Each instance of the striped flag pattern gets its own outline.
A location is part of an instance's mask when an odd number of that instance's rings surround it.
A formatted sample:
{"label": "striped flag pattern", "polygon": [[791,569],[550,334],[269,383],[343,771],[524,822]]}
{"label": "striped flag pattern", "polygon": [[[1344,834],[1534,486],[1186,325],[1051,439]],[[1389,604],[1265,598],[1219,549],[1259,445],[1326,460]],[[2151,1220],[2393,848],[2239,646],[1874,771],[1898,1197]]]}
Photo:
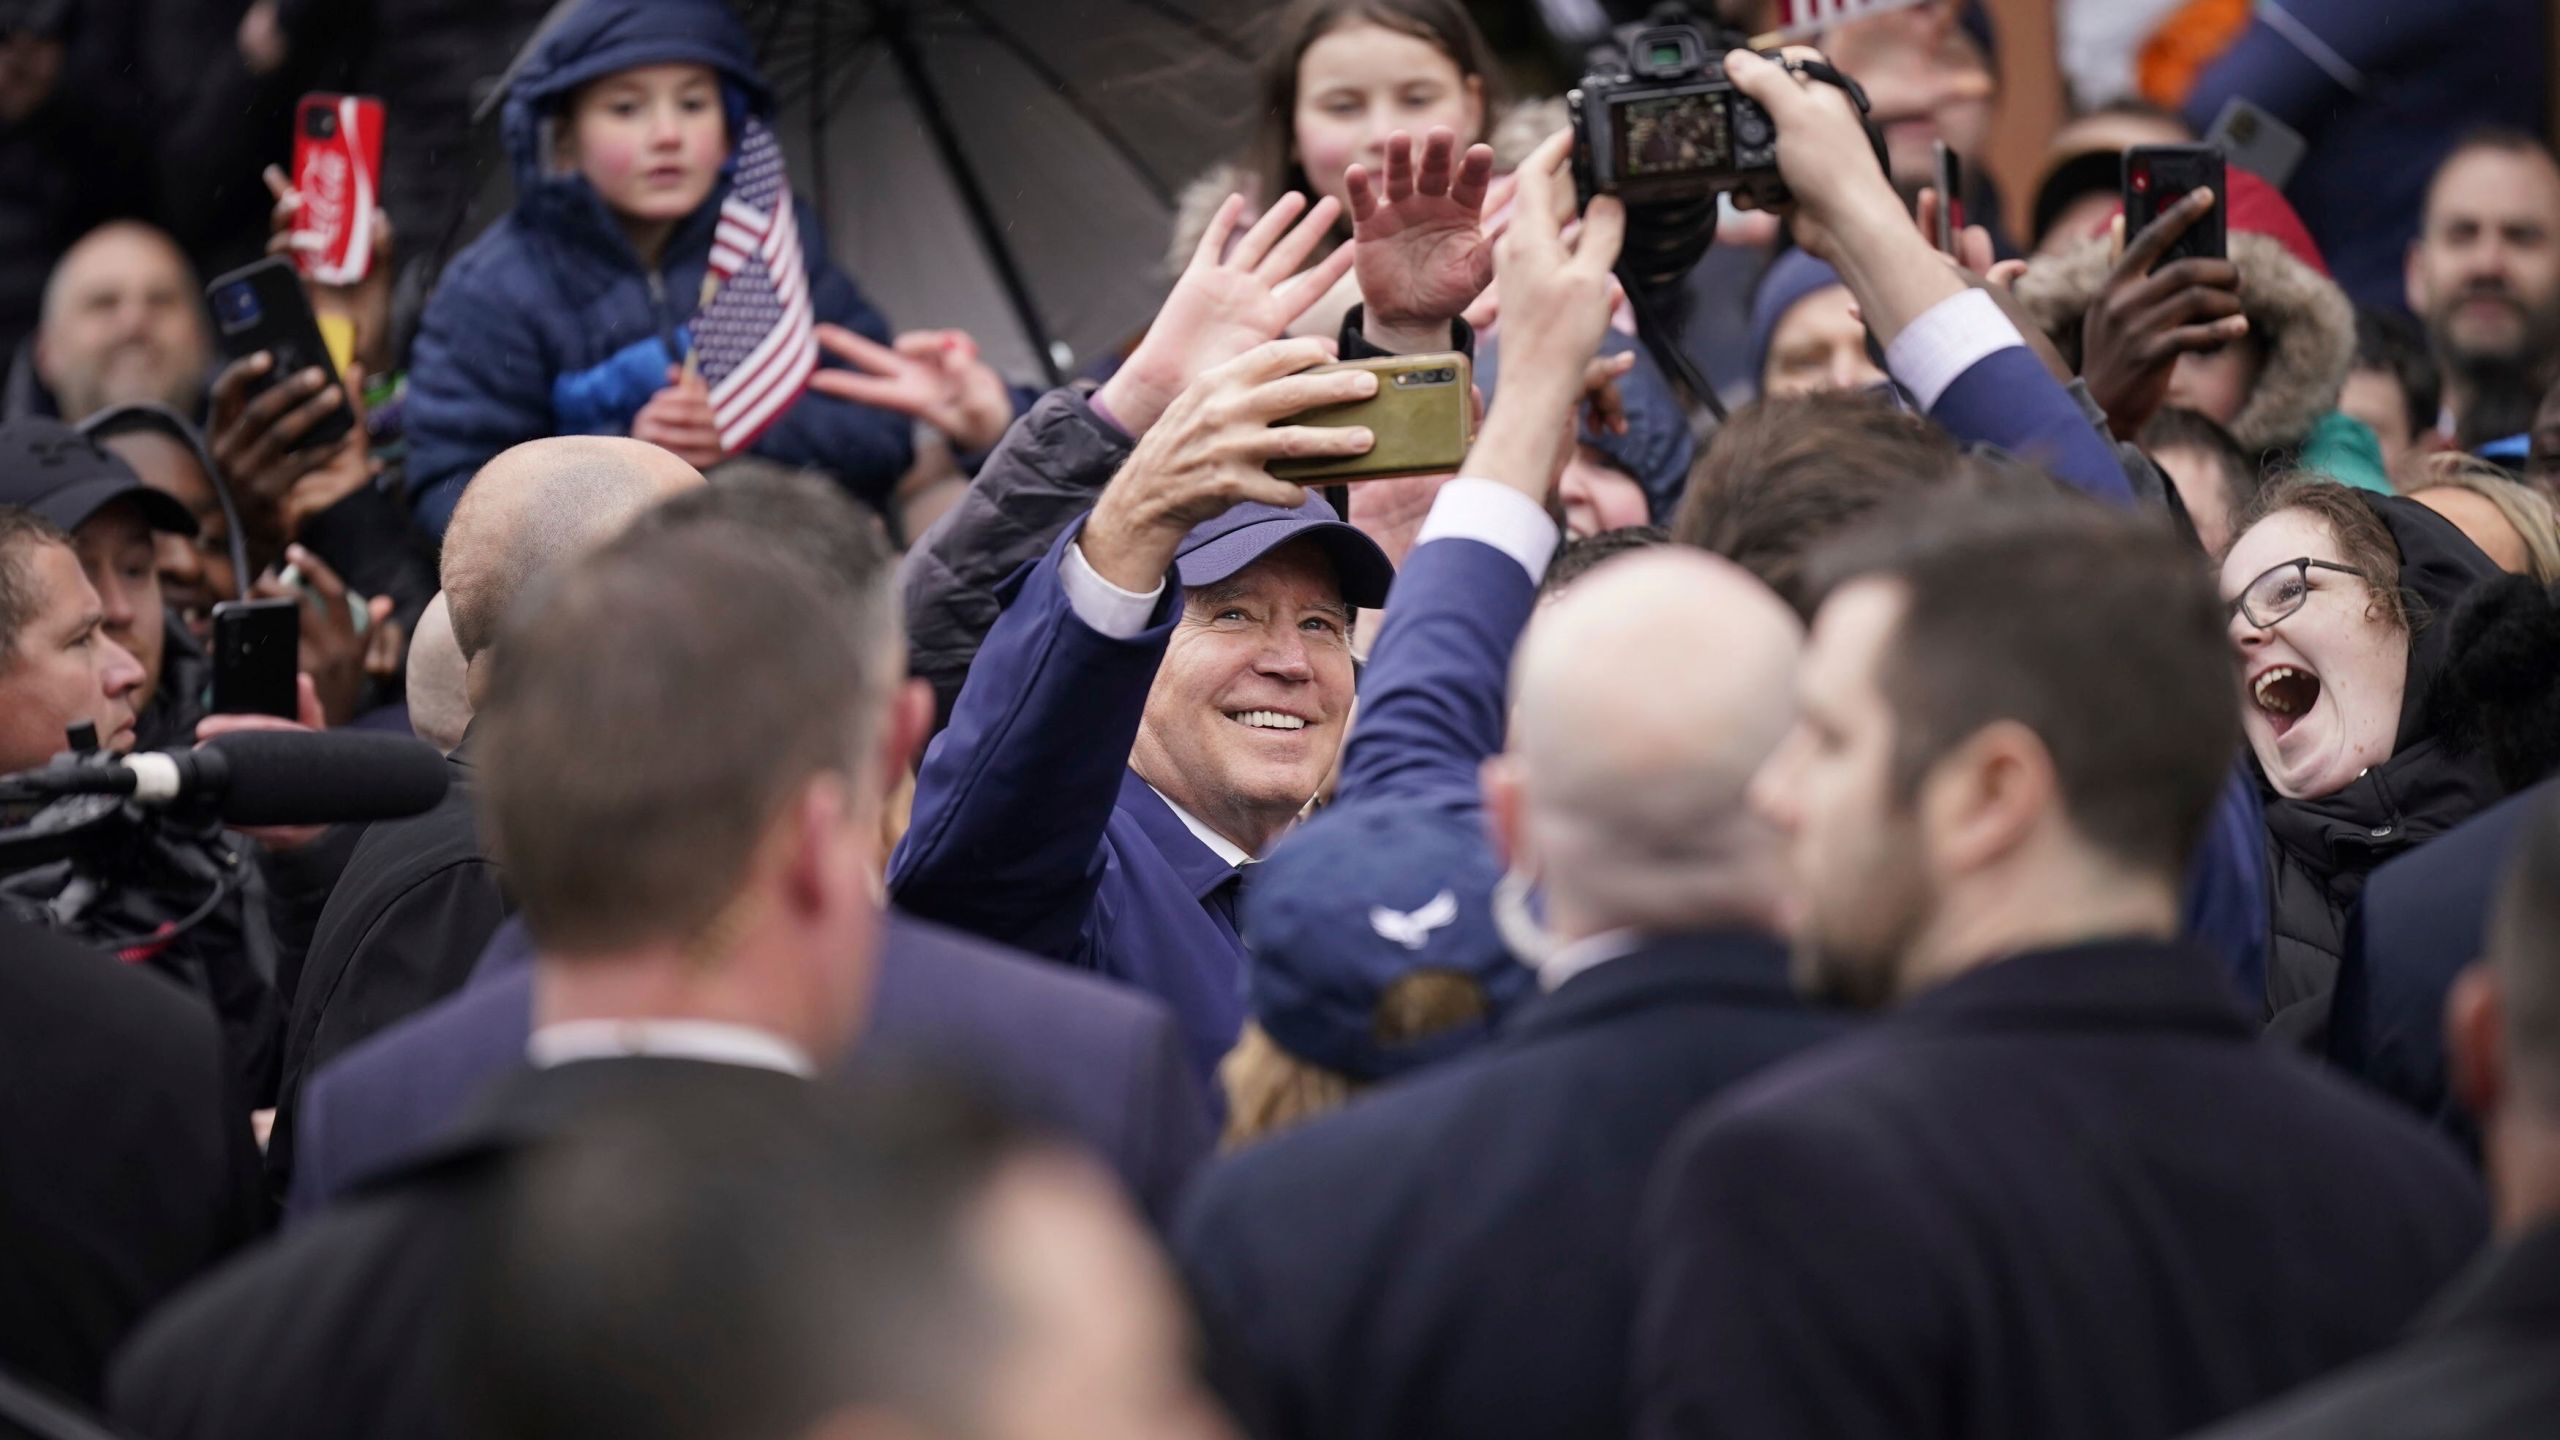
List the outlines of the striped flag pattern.
{"label": "striped flag pattern", "polygon": [[697,358],[724,450],[746,450],[797,401],[818,361],[806,269],[781,150],[763,121],[749,118],[736,154],[735,182],[722,207],[712,247],[706,297],[692,324]]}
{"label": "striped flag pattern", "polygon": [[1925,0],[1782,0],[1779,36],[1788,40],[1808,38],[1832,27],[1871,15],[1923,3]]}

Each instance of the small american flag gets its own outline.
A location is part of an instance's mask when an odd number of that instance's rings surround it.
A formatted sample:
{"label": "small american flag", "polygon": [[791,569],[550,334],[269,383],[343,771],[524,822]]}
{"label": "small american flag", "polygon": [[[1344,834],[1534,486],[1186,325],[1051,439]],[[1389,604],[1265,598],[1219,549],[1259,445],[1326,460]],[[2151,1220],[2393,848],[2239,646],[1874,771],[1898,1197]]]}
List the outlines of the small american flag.
{"label": "small american flag", "polygon": [[763,121],[749,118],[736,155],[735,182],[723,205],[715,232],[703,302],[693,322],[696,357],[725,450],[745,450],[798,400],[818,360],[805,266],[781,150]]}
{"label": "small american flag", "polygon": [[1872,15],[1914,6],[1926,0],[1782,0],[1780,27],[1776,34],[1787,40],[1811,38],[1830,28]]}

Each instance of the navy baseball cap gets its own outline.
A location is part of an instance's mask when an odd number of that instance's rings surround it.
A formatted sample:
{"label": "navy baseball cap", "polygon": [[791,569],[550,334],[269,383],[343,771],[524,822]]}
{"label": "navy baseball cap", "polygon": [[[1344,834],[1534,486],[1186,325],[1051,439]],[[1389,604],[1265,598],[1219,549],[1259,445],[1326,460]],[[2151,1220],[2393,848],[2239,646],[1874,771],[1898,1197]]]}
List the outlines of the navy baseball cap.
{"label": "navy baseball cap", "polygon": [[64,531],[73,530],[110,502],[132,495],[138,502],[143,516],[152,529],[193,536],[199,528],[192,514],[174,497],[145,485],[128,465],[88,435],[48,418],[27,417],[0,424],[0,503],[28,508]]}
{"label": "navy baseball cap", "polygon": [[[1252,956],[1247,981],[1250,1012],[1276,1043],[1302,1060],[1362,1081],[1377,1081],[1462,1052],[1489,1037],[1512,1008],[1535,992],[1534,973],[1510,954],[1493,919],[1492,896],[1501,873],[1478,817],[1399,797],[1330,808],[1286,836],[1267,860],[1251,868],[1243,895],[1242,930]],[[1397,1035],[1380,1008],[1391,987],[1417,972],[1437,972],[1473,983],[1485,1001],[1480,1017],[1421,1036]]]}
{"label": "navy baseball cap", "polygon": [[1248,502],[1191,529],[1177,551],[1177,573],[1185,589],[1215,584],[1236,575],[1279,546],[1301,538],[1315,538],[1333,562],[1345,602],[1355,607],[1383,608],[1394,577],[1394,567],[1380,547],[1364,533],[1340,519],[1324,497],[1310,490],[1301,506],[1293,509]]}

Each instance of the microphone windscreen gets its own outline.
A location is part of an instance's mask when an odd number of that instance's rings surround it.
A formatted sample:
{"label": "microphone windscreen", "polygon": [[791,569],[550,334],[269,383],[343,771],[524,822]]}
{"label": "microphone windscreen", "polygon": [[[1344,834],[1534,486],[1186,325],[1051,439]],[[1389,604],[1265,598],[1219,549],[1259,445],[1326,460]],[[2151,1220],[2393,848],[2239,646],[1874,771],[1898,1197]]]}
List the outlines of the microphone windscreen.
{"label": "microphone windscreen", "polygon": [[430,745],[410,737],[372,732],[242,731],[212,739],[206,747],[220,752],[230,774],[217,808],[223,823],[241,826],[291,826],[406,818],[432,809],[445,795],[449,779],[445,758]]}

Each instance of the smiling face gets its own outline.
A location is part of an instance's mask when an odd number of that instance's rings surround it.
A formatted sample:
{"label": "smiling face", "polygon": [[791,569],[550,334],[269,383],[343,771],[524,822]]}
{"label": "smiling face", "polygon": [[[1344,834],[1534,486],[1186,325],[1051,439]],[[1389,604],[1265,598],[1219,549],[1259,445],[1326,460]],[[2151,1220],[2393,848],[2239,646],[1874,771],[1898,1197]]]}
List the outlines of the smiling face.
{"label": "smiling face", "polygon": [[693,213],[710,196],[728,152],[727,129],[718,76],[708,67],[696,64],[666,64],[640,67],[610,75],[579,90],[571,104],[564,142],[568,160],[620,217],[645,224],[672,225]]}
{"label": "smiling face", "polygon": [[[2290,570],[2268,588],[2302,586],[2301,607],[2266,629],[2235,611],[2228,628],[2242,666],[2244,732],[2272,787],[2287,798],[2315,798],[2336,792],[2391,756],[2397,740],[2407,666],[2408,636],[2391,618],[2370,585],[2355,576],[2313,566],[2305,578]],[[2268,571],[2302,557],[2338,565],[2351,565],[2328,522],[2302,509],[2284,509],[2265,518],[2236,539],[2220,570],[2220,589],[2226,603],[2236,600]]]}
{"label": "smiling face", "polygon": [[66,727],[81,720],[94,721],[103,748],[121,753],[132,748],[138,692],[143,668],[105,633],[104,611],[73,550],[48,540],[24,542],[3,562],[20,571],[19,580],[34,598],[28,618],[0,658],[0,770],[12,771],[39,766],[64,749]]}
{"label": "smiling face", "polygon": [[1465,142],[1480,136],[1483,126],[1482,81],[1465,75],[1449,55],[1426,38],[1368,21],[1353,21],[1329,30],[1300,54],[1293,122],[1293,152],[1316,199],[1329,195],[1348,206],[1342,172],[1356,160],[1374,173],[1383,170],[1386,139],[1400,129],[1412,137],[1417,148],[1433,126],[1447,127]]}
{"label": "smiling face", "polygon": [[78,420],[110,406],[139,401],[161,403],[184,412],[195,407],[209,378],[212,347],[196,282],[184,256],[163,233],[135,223],[117,221],[90,233],[65,254],[48,280],[33,355],[35,368],[68,420]]}
{"label": "smiling face", "polygon": [[1166,797],[1242,847],[1258,853],[1317,792],[1337,754],[1353,692],[1348,613],[1329,559],[1312,541],[1299,540],[1274,551],[1225,582],[1191,590],[1150,693],[1130,766]]}

